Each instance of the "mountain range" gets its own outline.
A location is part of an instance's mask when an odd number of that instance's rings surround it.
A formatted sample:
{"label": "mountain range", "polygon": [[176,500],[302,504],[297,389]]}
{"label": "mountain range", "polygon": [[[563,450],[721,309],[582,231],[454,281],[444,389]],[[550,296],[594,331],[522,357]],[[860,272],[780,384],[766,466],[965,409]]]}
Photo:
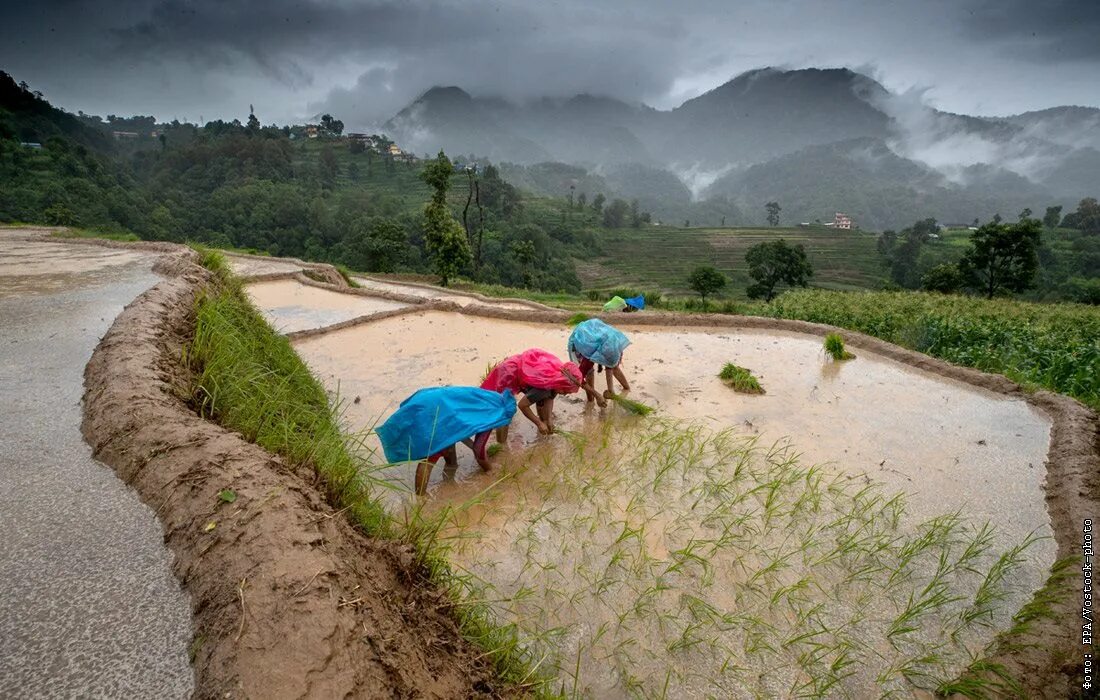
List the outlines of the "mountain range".
{"label": "mountain range", "polygon": [[667,112],[602,96],[578,95],[567,99],[545,98],[517,104],[497,97],[474,97],[458,87],[432,87],[383,125],[383,131],[414,152],[471,155],[506,164],[519,185],[548,194],[565,194],[559,177],[543,183],[538,174],[563,170],[532,165],[556,162],[581,169],[572,184],[585,181],[610,196],[630,196],[661,219],[696,218],[698,223],[762,223],[765,201],[780,201],[787,220],[831,219],[835,210],[848,212],[865,228],[900,227],[927,216],[964,221],[1055,204],[1069,205],[1100,190],[1100,108],[1065,106],[1005,117],[956,115],[929,107],[918,95],[892,93],[875,80],[847,69],[784,70],[765,68],[746,73]]}

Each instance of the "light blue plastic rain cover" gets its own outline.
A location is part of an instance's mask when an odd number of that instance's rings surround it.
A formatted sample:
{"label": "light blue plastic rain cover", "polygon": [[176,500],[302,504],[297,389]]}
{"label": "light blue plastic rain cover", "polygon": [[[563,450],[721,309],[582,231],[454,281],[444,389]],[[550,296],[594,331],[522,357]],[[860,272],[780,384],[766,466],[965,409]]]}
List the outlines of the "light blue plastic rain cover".
{"label": "light blue plastic rain cover", "polygon": [[623,352],[630,342],[622,332],[598,319],[589,319],[578,324],[571,333],[568,343],[568,351],[572,361],[579,362],[581,356],[605,367],[615,367],[619,365]]}
{"label": "light blue plastic rain cover", "polygon": [[420,460],[479,433],[509,424],[516,411],[516,402],[509,392],[498,393],[474,387],[447,386],[421,389],[405,400],[400,406],[376,431],[381,441],[387,460],[392,463]]}

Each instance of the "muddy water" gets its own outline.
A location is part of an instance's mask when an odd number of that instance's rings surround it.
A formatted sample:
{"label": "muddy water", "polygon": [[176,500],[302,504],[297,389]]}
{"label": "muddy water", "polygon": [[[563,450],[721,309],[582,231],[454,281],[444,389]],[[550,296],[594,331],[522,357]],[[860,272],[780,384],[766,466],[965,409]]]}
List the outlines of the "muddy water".
{"label": "muddy water", "polygon": [[284,259],[276,259],[266,260],[226,254],[226,258],[233,272],[238,275],[244,277],[280,273],[293,273],[303,269],[303,266]]}
{"label": "muddy water", "polygon": [[[1007,399],[870,354],[842,363],[827,361],[816,337],[772,331],[678,331],[624,327],[632,341],[623,363],[635,399],[651,404],[664,416],[705,421],[716,428],[737,427],[766,441],[789,437],[808,463],[831,463],[851,473],[865,473],[889,489],[905,491],[914,510],[931,514],[962,508],[975,517],[1000,521],[1011,536],[1022,537],[1035,528],[1050,530],[1041,488],[1050,427],[1048,419],[1022,401]],[[417,388],[449,383],[477,385],[487,364],[530,347],[541,347],[564,357],[568,328],[463,316],[438,311],[387,319],[296,343],[296,348],[323,380],[333,386],[339,381],[344,397],[360,396],[361,403],[347,407],[350,421],[370,426]],[[764,396],[744,396],[729,389],[715,375],[726,361],[750,368],[767,392]],[[559,397],[556,413],[560,427],[573,430],[583,419],[585,401],[575,396]],[[521,417],[514,422],[513,439],[517,445],[533,443],[538,435]],[[599,388],[604,388],[603,375],[596,375]],[[379,349],[364,355],[367,346]]]}
{"label": "muddy water", "polygon": [[132,251],[118,250],[94,246],[47,241],[19,242],[0,238],[0,275],[3,279],[3,286],[5,295],[49,293],[97,280],[109,280],[115,268],[132,264],[143,259],[143,255]]}
{"label": "muddy water", "polygon": [[494,301],[488,302],[469,296],[461,294],[449,293],[445,290],[383,281],[371,278],[355,277],[355,281],[365,288],[380,291],[399,293],[422,298],[452,302],[464,307],[472,305],[479,305],[510,309],[530,309],[531,307],[520,303],[504,301]]}
{"label": "muddy water", "polygon": [[188,697],[194,688],[187,650],[191,635],[189,603],[171,572],[171,559],[155,516],[111,470],[94,460],[80,433],[83,369],[97,343],[122,308],[159,279],[150,272],[152,257],[93,246],[44,242],[27,243],[0,239],[0,404],[5,408],[0,430],[0,558],[0,697]]}
{"label": "muddy water", "polygon": [[[989,519],[995,529],[989,545],[1001,552],[1032,534],[1051,537],[1042,488],[1050,422],[1029,406],[866,353],[844,364],[826,360],[817,337],[773,331],[677,330],[623,327],[633,341],[623,363],[635,397],[657,408],[659,416],[693,422],[710,430],[731,429],[762,448],[788,437],[801,469],[824,463],[825,474],[857,489],[865,484],[886,494],[905,493],[898,533],[915,533],[930,518],[961,510],[970,529]],[[567,673],[574,655],[619,654],[605,644],[645,640],[611,676],[587,665],[578,684],[597,695],[618,696],[635,676],[659,694],[665,667],[682,669],[670,685],[685,697],[712,692],[687,668],[714,669],[711,658],[662,656],[663,644],[675,645],[661,619],[682,620],[698,614],[662,594],[645,603],[657,606],[659,624],[621,627],[622,617],[640,593],[630,585],[675,562],[668,554],[704,532],[696,511],[697,493],[711,494],[731,466],[709,462],[702,482],[689,470],[664,488],[635,489],[633,480],[652,481],[656,472],[649,448],[618,448],[599,434],[610,417],[617,431],[639,431],[658,420],[626,418],[617,406],[601,411],[573,396],[558,398],[558,426],[575,434],[542,438],[518,416],[500,469],[483,475],[463,449],[456,473],[433,473],[435,503],[464,503],[500,476],[509,476],[486,505],[468,509],[455,526],[476,543],[455,552],[460,564],[490,583],[492,597],[510,601],[501,614],[539,622],[530,630],[565,628],[567,638],[544,642]],[[296,348],[327,385],[349,400],[346,417],[355,428],[372,425],[418,387],[443,384],[477,384],[488,363],[533,346],[563,354],[569,328],[470,317],[442,312],[424,312],[380,321],[296,343]],[[904,586],[876,605],[878,581],[862,581],[857,588],[837,589],[849,569],[830,574],[808,561],[770,582],[773,591],[815,577],[831,606],[830,624],[866,629],[858,645],[880,646],[888,623],[909,596]],[[749,608],[758,592],[745,577],[771,557],[802,556],[807,550],[787,551],[788,535],[778,537],[747,541],[715,559],[716,572],[676,581],[677,588],[719,606],[726,615]],[[778,693],[816,676],[813,669],[768,675],[763,669],[792,667],[792,659],[758,654],[757,642],[723,628],[711,640],[708,655],[753,647],[753,653],[730,652],[735,663],[759,670],[757,682],[724,674],[720,695],[747,696]],[[1025,549],[989,631],[958,634],[964,649],[977,653],[1040,584],[1054,557],[1054,541],[1045,538]],[[644,550],[621,555],[651,568],[608,582],[607,573],[623,562],[606,533],[644,524]],[[738,395],[715,375],[726,361],[751,369],[768,393],[762,396]],[[907,649],[933,648],[956,609],[929,623]],[[769,608],[752,622],[762,630],[786,629],[790,622]],[[575,452],[579,434],[581,443],[611,445],[610,458]],[[569,489],[569,485],[598,483],[591,470],[626,474],[630,477]],[[758,528],[758,510],[724,515]],[[963,650],[936,672],[944,677],[959,671]],[[811,531],[821,524],[810,519],[776,532]],[[845,681],[850,693],[869,692],[871,680]],[[411,466],[390,470],[389,476],[409,485]],[[759,477],[759,486],[785,473],[782,465]],[[843,497],[831,507],[842,514],[857,507]],[[959,582],[963,597],[973,596],[975,581]],[[579,571],[596,583],[574,585]],[[736,567],[721,569],[726,556],[736,558]],[[620,598],[605,587],[625,585]],[[935,570],[934,557],[917,569]],[[604,637],[609,625],[617,625],[615,635]],[[722,592],[745,589],[735,599]],[[890,658],[883,648],[873,658]],[[531,599],[525,585],[539,591]]]}
{"label": "muddy water", "polygon": [[339,293],[303,284],[295,280],[277,280],[246,285],[246,291],[253,302],[275,328],[283,332],[291,332],[322,327],[370,314],[403,308],[408,305],[390,300]]}

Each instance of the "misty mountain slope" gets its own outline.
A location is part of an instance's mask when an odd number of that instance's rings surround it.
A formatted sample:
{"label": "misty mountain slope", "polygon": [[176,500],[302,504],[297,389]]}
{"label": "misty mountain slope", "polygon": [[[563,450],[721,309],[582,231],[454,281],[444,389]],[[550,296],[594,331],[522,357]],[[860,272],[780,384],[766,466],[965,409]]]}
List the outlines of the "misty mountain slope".
{"label": "misty mountain slope", "polygon": [[1085,146],[1100,150],[1100,109],[1091,107],[1073,106],[1062,106],[1005,117],[1000,120],[1021,128],[1026,134],[1062,145]]}
{"label": "misty mountain slope", "polygon": [[901,228],[920,218],[932,216],[945,220],[966,222],[976,217],[987,219],[996,213],[1013,216],[1024,207],[1049,200],[1050,195],[1016,175],[996,168],[979,168],[969,174],[976,184],[967,186],[952,183],[938,172],[918,162],[897,156],[881,139],[856,139],[822,146],[813,146],[719,179],[707,191],[707,197],[728,199],[749,214],[751,221],[764,222],[764,203],[777,200],[782,207],[781,220],[787,224],[815,220],[830,221],[834,212],[843,212],[853,217],[857,225],[866,229]]}
{"label": "misty mountain slope", "polygon": [[863,137],[885,138],[889,133],[890,118],[869,101],[887,93],[876,81],[846,69],[811,69],[788,71],[766,68],[745,73],[713,90],[686,102],[668,115],[670,138],[661,154],[671,162],[700,162],[711,166],[757,162],[795,151],[807,146]]}
{"label": "misty mountain slope", "polygon": [[429,90],[383,125],[383,131],[393,138],[404,148],[413,152],[434,154],[442,148],[452,155],[472,154],[498,161],[536,162],[550,159],[549,154],[533,142],[514,133],[495,119],[493,101],[486,104],[473,98],[458,87],[436,87]]}

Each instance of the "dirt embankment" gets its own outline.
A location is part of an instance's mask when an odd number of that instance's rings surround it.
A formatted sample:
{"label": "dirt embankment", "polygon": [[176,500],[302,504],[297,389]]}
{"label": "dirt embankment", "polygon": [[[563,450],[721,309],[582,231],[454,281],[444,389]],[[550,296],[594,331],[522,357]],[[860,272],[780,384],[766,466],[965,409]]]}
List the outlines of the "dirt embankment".
{"label": "dirt embankment", "polygon": [[[197,697],[401,697],[452,698],[513,694],[500,686],[482,652],[461,639],[446,597],[427,584],[408,547],[366,537],[326,503],[311,471],[290,469],[283,461],[237,435],[198,417],[185,403],[189,378],[179,358],[193,331],[195,299],[210,277],[176,246],[157,268],[169,278],[135,300],[115,321],[86,368],[84,435],[98,459],[108,464],[156,511],[175,559],[174,570],[191,596],[194,628],[193,655]],[[218,496],[226,488],[237,496],[231,504]]]}

